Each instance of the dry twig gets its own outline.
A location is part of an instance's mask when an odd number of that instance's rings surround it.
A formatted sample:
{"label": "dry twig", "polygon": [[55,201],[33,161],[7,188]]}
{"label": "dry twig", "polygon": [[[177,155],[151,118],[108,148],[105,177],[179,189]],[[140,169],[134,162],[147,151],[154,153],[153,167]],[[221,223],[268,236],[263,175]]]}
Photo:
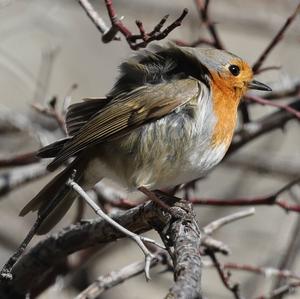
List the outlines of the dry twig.
{"label": "dry twig", "polygon": [[288,190],[293,186],[299,183],[300,178],[297,178],[280,189],[274,193],[267,196],[254,198],[250,198],[228,199],[213,199],[191,198],[190,200],[193,204],[202,205],[225,206],[238,206],[261,205],[276,205],[280,207],[286,211],[292,211],[300,213],[300,205],[292,205],[284,201],[277,199],[279,195]]}
{"label": "dry twig", "polygon": [[[208,0],[195,0],[195,3],[200,17],[202,21],[207,28],[212,38],[212,42],[211,42],[215,48],[220,49],[225,49],[225,48],[220,38],[216,28],[215,24],[211,19],[208,11],[209,9],[209,5],[210,1]],[[202,44],[204,41],[206,40],[202,40]],[[198,43],[198,45],[200,41],[199,39]]]}
{"label": "dry twig", "polygon": [[224,268],[218,260],[214,252],[208,249],[207,248],[206,252],[210,257],[214,265],[217,270],[220,277],[225,287],[230,291],[231,291],[235,299],[242,299],[243,297],[240,293],[240,287],[238,283],[231,283],[230,280],[230,275],[229,273],[225,273]]}
{"label": "dry twig", "polygon": [[262,53],[254,64],[252,68],[255,74],[259,72],[262,65],[266,59],[269,54],[282,39],[285,33],[288,28],[292,23],[294,21],[300,10],[300,4],[298,4],[296,8],[292,14],[288,17],[284,24],[278,32],[274,37],[266,48]]}
{"label": "dry twig", "polygon": [[[99,276],[92,284],[78,295],[75,299],[95,299],[99,297],[103,292],[110,289],[115,286],[120,284],[127,280],[140,274],[144,272],[144,262],[136,262],[122,268],[118,271],[114,271],[106,275]],[[151,263],[149,267],[153,267],[165,260],[165,251],[160,251],[154,254],[154,258]]]}
{"label": "dry twig", "polygon": [[168,36],[168,34],[174,30],[175,28],[180,26],[188,11],[187,9],[184,9],[181,15],[172,23],[163,30],[161,29],[167,20],[168,15],[164,16],[158,24],[154,28],[151,32],[147,33],[144,28],[143,22],[137,19],[136,24],[139,30],[139,34],[133,34],[123,23],[121,19],[117,16],[112,0],[105,0],[105,3],[107,10],[111,23],[111,27],[108,29],[102,19],[92,7],[88,0],[78,0],[82,7],[101,33],[103,42],[107,43],[117,39],[117,34],[120,33],[126,38],[128,44],[132,50],[137,50],[146,46],[153,41],[161,40]]}
{"label": "dry twig", "polygon": [[147,280],[150,280],[150,265],[154,257],[148,249],[144,244],[144,242],[148,242],[160,246],[154,241],[148,238],[140,236],[132,232],[125,228],[103,212],[102,210],[89,196],[74,180],[70,179],[67,183],[68,187],[69,186],[82,197],[85,201],[95,212],[98,215],[107,222],[114,227],[131,239],[136,242],[143,252],[145,256],[145,265],[144,269],[145,275]]}

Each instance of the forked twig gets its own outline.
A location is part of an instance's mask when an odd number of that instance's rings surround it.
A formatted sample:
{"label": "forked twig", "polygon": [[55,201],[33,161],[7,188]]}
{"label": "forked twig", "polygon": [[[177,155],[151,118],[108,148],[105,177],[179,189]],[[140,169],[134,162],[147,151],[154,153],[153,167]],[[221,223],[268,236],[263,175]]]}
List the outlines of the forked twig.
{"label": "forked twig", "polygon": [[164,16],[159,23],[155,26],[153,30],[147,33],[141,20],[136,20],[136,24],[139,30],[139,34],[134,34],[123,24],[122,19],[117,16],[112,0],[105,0],[105,3],[110,20],[111,24],[111,28],[108,28],[102,19],[94,9],[88,0],[79,0],[80,4],[102,35],[102,41],[107,44],[113,40],[119,40],[116,34],[121,33],[126,39],[128,44],[132,50],[137,50],[145,47],[151,42],[157,40],[161,40],[165,38],[171,32],[177,27],[180,26],[183,20],[187,14],[189,10],[184,9],[181,15],[172,23],[163,30],[162,28],[166,21],[169,15]]}
{"label": "forked twig", "polygon": [[98,215],[110,224],[136,242],[143,252],[145,256],[145,264],[144,269],[145,275],[147,280],[150,280],[150,273],[149,273],[151,261],[155,258],[153,255],[144,244],[143,242],[148,242],[156,245],[163,248],[162,245],[157,244],[155,241],[145,237],[140,236],[128,230],[115,221],[103,212],[102,210],[89,196],[73,179],[69,179],[67,185],[69,186],[81,196],[86,202],[94,211]]}

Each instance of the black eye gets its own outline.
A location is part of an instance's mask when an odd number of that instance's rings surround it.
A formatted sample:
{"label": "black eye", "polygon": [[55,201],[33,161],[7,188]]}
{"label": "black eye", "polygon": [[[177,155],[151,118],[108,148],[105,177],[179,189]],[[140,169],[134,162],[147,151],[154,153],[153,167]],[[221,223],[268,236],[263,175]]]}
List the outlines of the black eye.
{"label": "black eye", "polygon": [[240,68],[236,65],[231,65],[229,66],[229,70],[234,76],[238,76],[240,73]]}

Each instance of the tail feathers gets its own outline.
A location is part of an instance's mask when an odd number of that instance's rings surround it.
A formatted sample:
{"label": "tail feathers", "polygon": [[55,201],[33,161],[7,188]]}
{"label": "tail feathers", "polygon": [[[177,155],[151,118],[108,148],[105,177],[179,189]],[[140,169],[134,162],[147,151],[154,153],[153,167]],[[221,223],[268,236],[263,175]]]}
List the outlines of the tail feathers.
{"label": "tail feathers", "polygon": [[37,230],[36,235],[44,234],[50,231],[62,218],[67,212],[71,206],[73,202],[76,197],[75,193],[66,185],[67,181],[72,175],[74,170],[76,170],[76,174],[73,180],[79,183],[83,175],[82,166],[82,162],[76,159],[64,170],[55,177],[22,209],[19,215],[24,216],[31,211],[38,211],[38,213],[42,218],[46,217],[43,221]]}
{"label": "tail feathers", "polygon": [[42,148],[37,152],[37,156],[43,158],[49,158],[56,157],[63,147],[67,141],[68,141],[73,137],[68,137],[57,141]]}

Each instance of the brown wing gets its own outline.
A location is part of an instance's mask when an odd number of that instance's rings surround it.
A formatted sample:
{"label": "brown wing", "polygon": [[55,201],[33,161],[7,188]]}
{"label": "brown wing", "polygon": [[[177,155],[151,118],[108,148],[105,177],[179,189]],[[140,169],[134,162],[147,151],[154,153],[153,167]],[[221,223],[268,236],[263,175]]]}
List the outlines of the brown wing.
{"label": "brown wing", "polygon": [[110,98],[105,97],[101,98],[89,98],[83,99],[83,102],[73,104],[69,106],[66,116],[66,126],[68,135],[73,136],[95,115],[97,113],[110,101]]}
{"label": "brown wing", "polygon": [[146,123],[162,117],[168,114],[189,101],[199,96],[200,90],[199,82],[191,78],[153,85],[144,86],[129,93],[123,94],[114,99],[96,115],[89,120],[71,140],[67,142],[63,148],[58,154],[56,158],[49,164],[48,169],[52,171],[69,158],[76,155],[81,151],[92,145],[113,139],[114,138],[125,135],[133,129]]}

